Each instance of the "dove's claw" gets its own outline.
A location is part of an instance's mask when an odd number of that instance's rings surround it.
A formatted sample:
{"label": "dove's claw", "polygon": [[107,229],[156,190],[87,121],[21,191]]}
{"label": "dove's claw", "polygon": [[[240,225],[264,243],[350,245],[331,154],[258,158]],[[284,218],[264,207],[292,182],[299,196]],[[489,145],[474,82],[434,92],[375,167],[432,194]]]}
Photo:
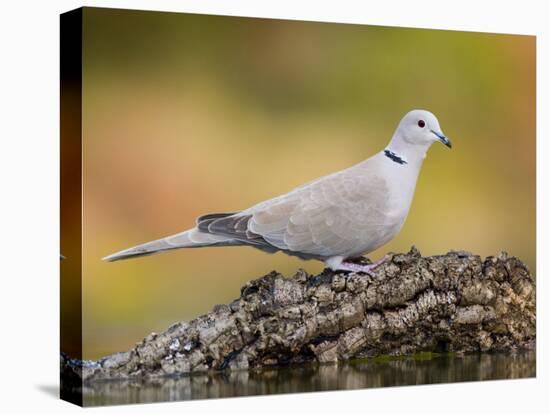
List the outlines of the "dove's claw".
{"label": "dove's claw", "polygon": [[373,271],[388,260],[388,256],[384,256],[383,258],[371,264],[366,265],[362,265],[350,262],[342,261],[337,270],[341,270],[353,272],[359,272],[367,274],[374,277],[376,275]]}

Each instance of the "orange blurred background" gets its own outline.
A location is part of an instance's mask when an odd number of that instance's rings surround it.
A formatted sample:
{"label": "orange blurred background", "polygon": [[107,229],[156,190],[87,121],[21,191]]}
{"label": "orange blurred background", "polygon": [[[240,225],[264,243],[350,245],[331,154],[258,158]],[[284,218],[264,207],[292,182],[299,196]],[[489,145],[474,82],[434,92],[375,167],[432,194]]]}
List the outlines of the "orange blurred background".
{"label": "orange blurred background", "polygon": [[241,285],[274,269],[291,276],[300,266],[315,273],[323,268],[322,263],[306,262],[281,254],[269,255],[250,248],[219,248],[183,250],[127,261],[107,263],[99,259],[115,251],[191,228],[200,214],[238,210],[282,193],[316,177],[348,167],[384,148],[403,114],[416,107],[433,111],[455,147],[450,151],[436,143],[425,161],[407,222],[397,238],[371,255],[375,260],[388,251],[407,251],[414,243],[424,255],[441,254],[451,249],[464,249],[486,256],[504,249],[524,260],[535,272],[535,37],[307,22],[86,8],[84,12],[83,153],[84,186],[83,291],[83,357],[95,358],[126,349],[152,331],[162,331],[175,321],[191,319],[239,296]]}

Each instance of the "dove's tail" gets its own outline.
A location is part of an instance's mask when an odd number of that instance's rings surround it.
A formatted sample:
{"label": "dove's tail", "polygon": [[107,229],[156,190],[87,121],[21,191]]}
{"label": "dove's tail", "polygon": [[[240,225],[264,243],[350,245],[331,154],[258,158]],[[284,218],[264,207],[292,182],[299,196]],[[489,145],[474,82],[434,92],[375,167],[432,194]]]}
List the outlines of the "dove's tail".
{"label": "dove's tail", "polygon": [[236,240],[223,236],[200,232],[197,228],[193,228],[184,232],[146,243],[123,250],[105,257],[101,259],[109,262],[151,255],[162,252],[182,248],[195,248],[209,246],[225,246],[238,245],[243,244]]}

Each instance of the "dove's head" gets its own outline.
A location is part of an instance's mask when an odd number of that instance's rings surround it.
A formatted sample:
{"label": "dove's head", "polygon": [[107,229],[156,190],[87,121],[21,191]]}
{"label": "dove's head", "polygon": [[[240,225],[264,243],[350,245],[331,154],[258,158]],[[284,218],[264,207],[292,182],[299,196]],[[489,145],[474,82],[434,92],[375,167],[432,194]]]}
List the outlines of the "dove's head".
{"label": "dove's head", "polygon": [[430,145],[434,142],[439,141],[451,149],[451,142],[443,133],[436,117],[431,112],[424,110],[412,110],[402,118],[396,131],[396,135],[409,144],[416,145],[420,145],[426,147]]}

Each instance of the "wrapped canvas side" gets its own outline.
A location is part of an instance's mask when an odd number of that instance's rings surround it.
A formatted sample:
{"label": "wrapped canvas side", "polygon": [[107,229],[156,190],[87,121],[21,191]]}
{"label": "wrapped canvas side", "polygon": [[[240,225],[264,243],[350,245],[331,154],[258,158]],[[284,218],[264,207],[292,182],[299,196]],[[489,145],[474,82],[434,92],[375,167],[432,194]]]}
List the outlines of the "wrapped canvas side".
{"label": "wrapped canvas side", "polygon": [[[60,170],[61,180],[60,221],[61,225],[60,256],[60,349],[62,356],[82,360],[82,154],[82,15],[82,8],[61,14],[60,23],[60,121],[61,125],[60,150],[61,165]],[[60,370],[61,380],[60,394],[61,398],[78,405],[82,405],[82,387],[81,380]]]}

